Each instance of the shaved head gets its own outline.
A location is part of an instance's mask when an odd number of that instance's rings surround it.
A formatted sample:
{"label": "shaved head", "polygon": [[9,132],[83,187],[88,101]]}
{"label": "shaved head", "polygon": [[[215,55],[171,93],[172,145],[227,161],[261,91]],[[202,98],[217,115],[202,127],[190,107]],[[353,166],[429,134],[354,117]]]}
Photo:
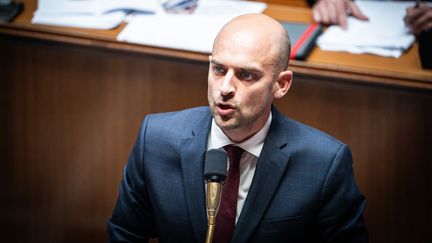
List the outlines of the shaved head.
{"label": "shaved head", "polygon": [[212,55],[209,56],[208,97],[209,103],[215,123],[234,142],[244,141],[258,132],[264,125],[270,116],[273,99],[280,99],[287,93],[292,82],[292,72],[287,70],[290,51],[290,41],[286,31],[279,22],[263,14],[246,14],[235,18],[225,25],[218,34],[214,42]]}
{"label": "shaved head", "polygon": [[221,42],[227,42],[235,48],[238,46],[244,47],[246,45],[250,45],[251,51],[256,51],[256,55],[268,55],[270,64],[274,66],[277,72],[287,70],[289,60],[291,45],[289,37],[287,32],[279,22],[263,14],[244,14],[233,19],[224,26],[218,34],[214,42],[213,49],[213,53],[218,51],[218,47]]}

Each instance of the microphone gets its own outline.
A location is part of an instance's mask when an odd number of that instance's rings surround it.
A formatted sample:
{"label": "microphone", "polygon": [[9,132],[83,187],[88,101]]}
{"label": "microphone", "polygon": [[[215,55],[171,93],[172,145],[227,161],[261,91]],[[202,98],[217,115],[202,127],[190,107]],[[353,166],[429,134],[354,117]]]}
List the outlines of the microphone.
{"label": "microphone", "polygon": [[207,208],[208,224],[206,240],[206,243],[211,243],[213,238],[216,216],[219,208],[221,195],[221,188],[227,176],[227,160],[228,160],[226,151],[223,149],[212,149],[207,152],[205,157],[204,174],[205,180],[207,185],[206,200]]}

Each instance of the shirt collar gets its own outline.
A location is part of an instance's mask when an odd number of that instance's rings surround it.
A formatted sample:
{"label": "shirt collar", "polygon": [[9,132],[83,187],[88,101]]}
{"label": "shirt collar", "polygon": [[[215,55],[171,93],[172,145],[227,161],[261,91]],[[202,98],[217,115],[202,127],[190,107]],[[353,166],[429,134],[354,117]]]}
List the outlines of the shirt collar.
{"label": "shirt collar", "polygon": [[208,150],[221,148],[227,145],[233,144],[238,146],[242,148],[249,153],[257,157],[259,157],[263,147],[265,139],[268,133],[272,119],[272,115],[271,112],[264,126],[254,135],[248,139],[238,144],[231,141],[215,123],[214,119],[212,119],[211,131],[208,140]]}

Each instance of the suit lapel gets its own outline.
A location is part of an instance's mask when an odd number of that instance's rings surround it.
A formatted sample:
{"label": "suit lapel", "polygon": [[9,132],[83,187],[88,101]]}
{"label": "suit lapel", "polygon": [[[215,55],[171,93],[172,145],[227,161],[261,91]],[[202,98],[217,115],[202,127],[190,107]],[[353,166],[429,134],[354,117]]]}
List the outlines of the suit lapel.
{"label": "suit lapel", "polygon": [[283,152],[282,148],[286,147],[286,138],[281,134],[285,134],[282,130],[280,122],[281,116],[274,108],[273,113],[273,120],[262,151],[257,163],[255,174],[244,205],[236,226],[232,241],[234,243],[242,243],[247,241],[261,220],[276,191],[288,165],[289,155]]}
{"label": "suit lapel", "polygon": [[181,150],[181,163],[184,187],[188,210],[195,236],[198,242],[204,242],[207,228],[207,223],[205,199],[205,190],[203,173],[204,169],[203,164],[207,141],[211,116],[207,119],[204,119],[195,126],[200,129],[194,129],[197,131],[192,131],[192,136],[188,138],[182,139]]}

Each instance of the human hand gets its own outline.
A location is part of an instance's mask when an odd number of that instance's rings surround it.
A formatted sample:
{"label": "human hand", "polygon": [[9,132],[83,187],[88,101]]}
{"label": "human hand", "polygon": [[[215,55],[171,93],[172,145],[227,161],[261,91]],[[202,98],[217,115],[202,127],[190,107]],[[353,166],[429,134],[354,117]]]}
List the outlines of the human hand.
{"label": "human hand", "polygon": [[350,15],[360,20],[368,20],[368,17],[363,14],[355,3],[349,0],[319,0],[314,4],[312,9],[313,17],[314,21],[319,23],[328,24],[335,24],[340,25],[343,29],[347,29],[347,16]]}
{"label": "human hand", "polygon": [[416,7],[414,6],[407,8],[407,12],[405,18],[404,17],[405,24],[410,28],[411,32],[417,35],[424,31],[431,29],[432,29],[432,6],[424,3],[423,3]]}

